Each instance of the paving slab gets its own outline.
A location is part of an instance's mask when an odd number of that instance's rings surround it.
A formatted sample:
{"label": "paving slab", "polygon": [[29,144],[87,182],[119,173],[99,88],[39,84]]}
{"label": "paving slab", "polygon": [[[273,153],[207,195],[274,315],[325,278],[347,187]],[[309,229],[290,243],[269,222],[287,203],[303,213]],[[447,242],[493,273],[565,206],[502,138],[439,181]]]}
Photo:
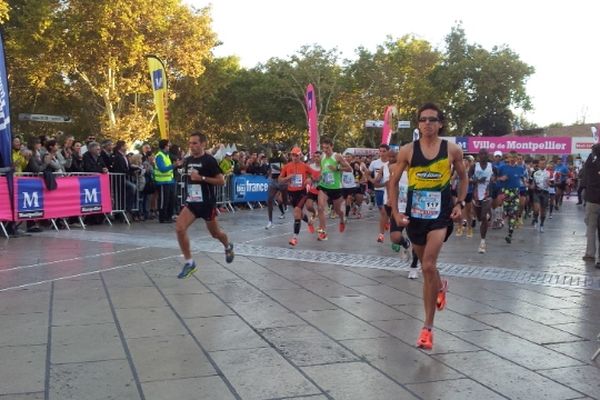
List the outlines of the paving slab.
{"label": "paving slab", "polygon": [[211,238],[202,224],[194,224],[190,232],[193,255],[200,268],[190,279],[176,279],[182,263],[172,226],[152,222],[91,226],[87,230],[49,231],[28,237],[0,241],[0,360],[11,369],[0,367],[0,399],[183,399],[201,398],[220,399],[424,399],[598,399],[599,361],[589,360],[599,343],[595,338],[600,328],[600,270],[580,260],[585,248],[583,209],[568,201],[542,235],[527,225],[517,230],[513,244],[504,243],[505,230],[490,230],[486,255],[477,254],[478,239],[451,236],[441,252],[438,267],[450,283],[447,309],[435,315],[433,351],[416,349],[414,342],[423,324],[422,279],[407,280],[409,261],[390,250],[388,237],[383,245],[375,243],[378,214],[365,210],[363,220],[352,220],[343,234],[333,230],[327,242],[320,242],[303,230],[297,248],[286,245],[292,229],[292,219],[278,220],[273,229],[265,230],[266,210],[240,211],[220,214],[219,222],[235,244],[236,260],[225,264],[222,244]]}

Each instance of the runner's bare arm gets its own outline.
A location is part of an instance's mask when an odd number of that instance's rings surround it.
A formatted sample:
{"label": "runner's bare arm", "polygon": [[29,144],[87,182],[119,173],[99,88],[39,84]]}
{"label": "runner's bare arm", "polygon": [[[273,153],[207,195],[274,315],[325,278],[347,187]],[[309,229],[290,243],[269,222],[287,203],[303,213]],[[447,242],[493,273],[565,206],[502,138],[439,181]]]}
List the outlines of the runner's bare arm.
{"label": "runner's bare arm", "polygon": [[348,162],[344,159],[344,157],[339,154],[336,154],[336,159],[340,166],[341,166],[340,170],[346,172],[352,172],[352,168]]}
{"label": "runner's bare arm", "polygon": [[465,200],[468,186],[467,173],[463,160],[463,153],[461,148],[457,145],[453,143],[448,143],[449,149],[449,154],[451,161],[459,180],[459,185],[457,189],[457,204],[453,208],[451,216],[452,219],[460,218],[462,213],[462,207],[458,204]]}
{"label": "runner's bare arm", "polygon": [[392,216],[395,220],[398,226],[405,226],[408,224],[408,220],[405,215],[398,210],[399,182],[404,171],[408,169],[409,161],[412,156],[412,143],[409,143],[401,148],[397,156],[397,160],[390,171],[390,178],[388,184],[388,190],[390,206],[392,210]]}

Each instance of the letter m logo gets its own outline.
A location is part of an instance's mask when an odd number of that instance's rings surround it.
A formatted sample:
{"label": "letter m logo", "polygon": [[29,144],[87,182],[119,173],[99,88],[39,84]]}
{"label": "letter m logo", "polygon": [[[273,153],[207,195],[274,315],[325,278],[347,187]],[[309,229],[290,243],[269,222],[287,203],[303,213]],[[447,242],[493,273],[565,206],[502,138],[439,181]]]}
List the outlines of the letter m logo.
{"label": "letter m logo", "polygon": [[98,200],[98,195],[96,187],[92,189],[84,188],[84,203],[87,204],[91,203],[95,204],[99,203]]}
{"label": "letter m logo", "polygon": [[79,178],[80,194],[80,206],[101,206],[101,183],[99,177],[94,176],[92,177],[83,177]]}
{"label": "letter m logo", "polygon": [[37,178],[17,178],[17,194],[18,198],[17,205],[18,211],[22,212],[37,211],[42,210],[44,206],[43,201],[43,184],[41,179]]}

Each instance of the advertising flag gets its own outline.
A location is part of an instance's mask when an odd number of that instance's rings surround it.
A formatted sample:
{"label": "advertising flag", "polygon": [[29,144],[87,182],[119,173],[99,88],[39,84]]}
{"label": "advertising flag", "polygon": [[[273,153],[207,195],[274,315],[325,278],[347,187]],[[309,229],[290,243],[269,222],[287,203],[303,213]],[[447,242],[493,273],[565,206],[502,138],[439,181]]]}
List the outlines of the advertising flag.
{"label": "advertising flag", "polygon": [[312,155],[318,148],[318,122],[317,109],[316,94],[312,84],[309,84],[306,89],[305,102],[306,103],[309,137],[309,154]]}
{"label": "advertising flag", "polygon": [[389,105],[386,109],[384,114],[384,118],[381,143],[382,144],[390,145],[391,136],[394,125],[393,120],[397,115],[397,110],[395,106]]}
{"label": "advertising flag", "polygon": [[154,102],[157,114],[161,139],[168,139],[169,133],[168,108],[168,89],[166,72],[163,62],[157,57],[149,54],[147,57],[154,98]]}
{"label": "advertising flag", "polygon": [[11,141],[11,126],[9,104],[9,96],[6,65],[5,62],[3,38],[0,33],[0,152],[2,165],[0,167],[8,167],[12,164]]}

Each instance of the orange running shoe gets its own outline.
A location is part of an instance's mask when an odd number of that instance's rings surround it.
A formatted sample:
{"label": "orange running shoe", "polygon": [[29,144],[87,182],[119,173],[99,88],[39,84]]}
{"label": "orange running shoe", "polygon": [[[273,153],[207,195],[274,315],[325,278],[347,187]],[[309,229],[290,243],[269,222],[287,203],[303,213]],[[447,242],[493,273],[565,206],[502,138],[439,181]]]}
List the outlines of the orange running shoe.
{"label": "orange running shoe", "polygon": [[417,347],[422,349],[431,350],[433,346],[433,332],[427,328],[423,327],[420,334],[416,344]]}
{"label": "orange running shoe", "polygon": [[289,240],[289,245],[293,247],[297,245],[298,241],[298,239],[294,237]]}
{"label": "orange running shoe", "polygon": [[318,230],[318,235],[317,239],[320,241],[325,241],[329,238],[328,237],[326,233],[325,230],[321,229]]}
{"label": "orange running shoe", "polygon": [[384,234],[379,234],[377,240],[377,242],[382,243],[384,242],[384,238],[385,238]]}
{"label": "orange running shoe", "polygon": [[311,222],[309,222],[307,226],[308,231],[309,233],[313,234],[315,233],[315,229],[313,223]]}
{"label": "orange running shoe", "polygon": [[442,280],[442,287],[439,291],[437,295],[437,299],[436,303],[437,309],[441,311],[445,308],[446,304],[446,293],[448,288],[448,284],[447,280]]}
{"label": "orange running shoe", "polygon": [[339,223],[339,232],[342,233],[345,231],[345,227],[346,227],[345,221]]}
{"label": "orange running shoe", "polygon": [[385,226],[385,230],[388,231],[390,230],[390,223],[386,223]]}

